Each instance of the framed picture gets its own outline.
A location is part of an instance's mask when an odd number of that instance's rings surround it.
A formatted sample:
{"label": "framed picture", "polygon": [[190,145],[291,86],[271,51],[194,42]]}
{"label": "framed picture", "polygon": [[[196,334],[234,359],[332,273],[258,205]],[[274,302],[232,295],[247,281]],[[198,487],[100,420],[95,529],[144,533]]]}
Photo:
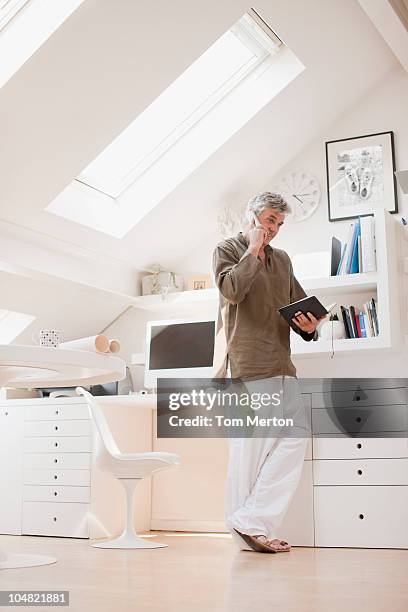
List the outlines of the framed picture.
{"label": "framed picture", "polygon": [[198,290],[207,289],[211,287],[211,277],[208,275],[194,275],[196,276],[189,277],[187,281],[187,290]]}
{"label": "framed picture", "polygon": [[329,221],[335,221],[373,214],[376,210],[385,209],[393,213],[397,213],[397,195],[395,175],[395,159],[393,131],[326,142],[326,163]]}

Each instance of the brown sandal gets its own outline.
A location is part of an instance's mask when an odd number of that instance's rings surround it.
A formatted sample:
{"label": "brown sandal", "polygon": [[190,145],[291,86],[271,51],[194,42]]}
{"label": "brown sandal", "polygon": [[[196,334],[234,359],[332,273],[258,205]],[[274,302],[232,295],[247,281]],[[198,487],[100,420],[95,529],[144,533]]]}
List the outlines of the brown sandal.
{"label": "brown sandal", "polygon": [[277,550],[260,541],[259,541],[257,537],[246,534],[240,532],[234,528],[234,530],[245,542],[247,544],[256,552],[267,553],[271,553],[273,554],[278,552]]}

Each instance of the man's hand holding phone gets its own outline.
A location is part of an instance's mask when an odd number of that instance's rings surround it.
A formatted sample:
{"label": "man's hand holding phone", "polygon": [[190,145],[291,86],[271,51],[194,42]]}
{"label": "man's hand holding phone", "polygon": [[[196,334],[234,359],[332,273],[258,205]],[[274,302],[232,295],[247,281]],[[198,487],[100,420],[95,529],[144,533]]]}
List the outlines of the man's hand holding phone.
{"label": "man's hand holding phone", "polygon": [[266,236],[268,232],[261,224],[258,219],[254,213],[252,213],[252,223],[250,229],[247,231],[246,236],[249,242],[248,251],[252,254],[257,257],[261,248],[263,247]]}

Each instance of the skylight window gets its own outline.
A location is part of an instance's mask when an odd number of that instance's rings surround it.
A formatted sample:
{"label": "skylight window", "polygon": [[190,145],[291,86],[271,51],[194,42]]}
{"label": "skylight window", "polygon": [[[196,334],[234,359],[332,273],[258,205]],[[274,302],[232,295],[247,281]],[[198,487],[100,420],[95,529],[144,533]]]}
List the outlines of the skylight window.
{"label": "skylight window", "polygon": [[0,344],[9,344],[13,341],[35,320],[35,316],[7,310],[0,309]]}
{"label": "skylight window", "polygon": [[47,39],[74,11],[84,0],[0,0],[0,88],[4,85],[10,78],[34,53]]}
{"label": "skylight window", "polygon": [[13,18],[30,0],[0,0],[0,32]]}
{"label": "skylight window", "polygon": [[[255,32],[251,35],[247,30],[249,16],[244,16],[240,22],[225,34],[174,82],[112,143],[79,175],[78,180],[89,186],[99,190],[113,198],[117,198],[145,172],[220,100],[240,81],[270,54],[258,40]],[[274,53],[279,44],[278,40],[270,52]]]}
{"label": "skylight window", "polygon": [[233,27],[220,38],[182,74],[146,109],[47,207],[48,211],[117,237],[122,237],[143,217],[253,116],[297,75],[305,68],[253,10],[243,16]]}

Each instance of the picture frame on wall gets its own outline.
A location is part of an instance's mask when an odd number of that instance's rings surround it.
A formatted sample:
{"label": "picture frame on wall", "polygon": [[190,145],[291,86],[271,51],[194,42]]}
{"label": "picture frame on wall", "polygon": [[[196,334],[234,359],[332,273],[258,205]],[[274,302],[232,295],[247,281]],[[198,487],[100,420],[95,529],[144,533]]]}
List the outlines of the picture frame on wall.
{"label": "picture frame on wall", "polygon": [[326,142],[326,163],[329,222],[369,215],[380,209],[385,209],[392,213],[398,212],[397,191],[395,176],[395,160],[394,135],[392,131],[380,133],[354,137]]}
{"label": "picture frame on wall", "polygon": [[211,277],[208,275],[195,275],[187,278],[187,290],[198,290],[209,289],[211,286]]}

